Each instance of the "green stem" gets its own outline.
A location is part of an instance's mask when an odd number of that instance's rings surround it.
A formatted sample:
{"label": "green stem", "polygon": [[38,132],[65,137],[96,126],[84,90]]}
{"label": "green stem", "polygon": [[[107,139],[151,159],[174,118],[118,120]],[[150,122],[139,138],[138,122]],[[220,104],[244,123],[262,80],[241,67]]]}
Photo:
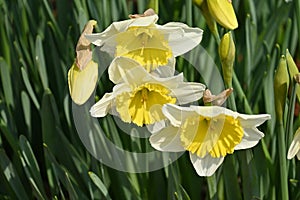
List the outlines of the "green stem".
{"label": "green stem", "polygon": [[252,114],[252,110],[250,106],[246,96],[244,92],[236,75],[234,71],[233,74],[233,85],[235,86],[234,89],[239,98],[243,100],[244,104],[244,108],[246,113],[248,114]]}
{"label": "green stem", "polygon": [[281,180],[280,184],[282,198],[280,199],[289,199],[288,190],[287,172],[286,153],[286,145],[284,131],[283,121],[278,121],[278,142],[279,156],[279,160],[280,176]]}
{"label": "green stem", "polygon": [[292,140],[293,134],[293,128],[294,116],[295,104],[296,98],[297,82],[293,80],[292,87],[291,85],[292,89],[291,96],[288,108],[288,113],[287,117],[285,133],[286,139],[286,145],[290,144]]}
{"label": "green stem", "polygon": [[207,181],[209,192],[209,197],[211,200],[215,200],[219,199],[217,197],[217,187],[216,176],[215,174],[211,175],[213,176],[207,177]]}
{"label": "green stem", "polygon": [[157,0],[150,0],[148,4],[148,8],[152,8],[158,15],[159,12],[159,1]]}
{"label": "green stem", "polygon": [[225,160],[223,164],[223,172],[225,189],[227,199],[232,199],[237,200],[242,199],[240,188],[238,182],[237,173],[236,175],[235,170],[234,155],[227,155]]}
{"label": "green stem", "polygon": [[[227,98],[228,101],[229,106],[228,104],[228,106],[231,110],[236,111],[237,110],[236,107],[235,98],[233,94],[231,94],[230,96],[229,94],[228,100]],[[225,84],[225,87],[228,88],[232,88],[232,85],[229,85]]]}

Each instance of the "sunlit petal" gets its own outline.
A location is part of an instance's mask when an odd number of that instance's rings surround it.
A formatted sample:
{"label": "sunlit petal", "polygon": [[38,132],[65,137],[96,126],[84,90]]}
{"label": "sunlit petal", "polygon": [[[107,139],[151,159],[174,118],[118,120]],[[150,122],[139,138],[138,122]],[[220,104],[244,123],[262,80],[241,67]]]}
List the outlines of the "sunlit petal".
{"label": "sunlit petal", "polygon": [[215,158],[211,157],[208,153],[205,157],[201,158],[199,157],[195,154],[190,153],[190,158],[193,165],[196,171],[199,176],[210,176],[214,174],[217,169],[222,163],[224,159],[224,157]]}

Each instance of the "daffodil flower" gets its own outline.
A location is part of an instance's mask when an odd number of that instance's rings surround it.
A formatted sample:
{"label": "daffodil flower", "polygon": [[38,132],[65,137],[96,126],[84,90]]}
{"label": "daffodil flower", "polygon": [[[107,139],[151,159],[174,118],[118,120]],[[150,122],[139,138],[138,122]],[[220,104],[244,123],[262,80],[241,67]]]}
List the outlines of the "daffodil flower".
{"label": "daffodil flower", "polygon": [[94,105],[92,107],[90,111],[93,117],[104,117],[109,112],[120,117],[122,121],[130,123],[132,122],[139,126],[148,125],[165,119],[165,117],[162,113],[161,108],[165,103],[178,104],[186,104],[202,98],[205,87],[202,83],[196,83],[184,82],[184,78],[182,73],[175,76],[165,78],[161,78],[157,76],[165,77],[164,72],[162,71],[157,71],[161,74],[153,75],[148,73],[143,67],[139,66],[128,71],[123,77],[123,81],[113,87],[113,92],[107,93]]}
{"label": "daffodil flower", "polygon": [[297,155],[298,160],[300,160],[300,127],[299,127],[296,132],[293,139],[288,151],[287,158],[290,159],[291,159]]}
{"label": "daffodil flower", "polygon": [[182,107],[175,105],[167,104],[162,107],[163,114],[170,120],[171,126],[165,128],[158,132],[151,135],[150,140],[151,145],[156,149],[162,151],[176,152],[189,151],[191,161],[195,169],[199,176],[211,176],[221,164],[227,154],[232,154],[234,150],[245,149],[255,146],[264,135],[264,134],[256,128],[271,117],[268,114],[252,115],[239,114],[223,107],[213,106],[198,106]]}
{"label": "daffodil flower", "polygon": [[158,16],[154,14],[152,15],[143,15],[131,19],[113,23],[105,30],[101,33],[91,34],[87,34],[86,38],[96,46],[100,46],[102,51],[109,53],[113,57],[118,57],[120,56],[130,58],[135,60],[149,72],[160,66],[175,66],[175,57],[183,54],[189,51],[199,44],[202,38],[203,31],[198,28],[191,28],[182,23],[176,22],[171,22],[164,25],[157,25]]}

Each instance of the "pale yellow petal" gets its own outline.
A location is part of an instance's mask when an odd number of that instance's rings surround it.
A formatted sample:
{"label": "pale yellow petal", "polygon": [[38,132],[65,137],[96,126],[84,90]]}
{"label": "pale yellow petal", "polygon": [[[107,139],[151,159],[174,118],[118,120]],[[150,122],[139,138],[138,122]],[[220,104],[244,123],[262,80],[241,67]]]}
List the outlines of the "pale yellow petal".
{"label": "pale yellow petal", "polygon": [[68,73],[68,79],[69,91],[72,99],[76,104],[81,105],[83,104],[89,99],[93,92],[95,88],[97,82],[98,76],[98,64],[91,60],[83,70],[81,70],[77,67],[75,63],[73,64]]}

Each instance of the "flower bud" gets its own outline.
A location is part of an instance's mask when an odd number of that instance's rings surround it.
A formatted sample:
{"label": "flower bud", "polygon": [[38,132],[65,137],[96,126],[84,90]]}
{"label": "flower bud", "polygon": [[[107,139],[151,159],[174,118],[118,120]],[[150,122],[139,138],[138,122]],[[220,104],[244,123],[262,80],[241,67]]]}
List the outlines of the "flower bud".
{"label": "flower bud", "polygon": [[[287,48],[286,53],[286,60],[287,64],[290,77],[291,82],[292,81],[296,80],[296,81],[299,85],[299,82],[297,82],[297,81],[299,77],[299,71],[297,66],[293,59],[293,58],[289,52]],[[300,87],[298,86],[296,89],[296,95],[299,102],[300,102]]]}
{"label": "flower bud", "polygon": [[237,18],[236,17],[235,12],[232,5],[231,0],[207,0],[207,2],[208,8],[211,14],[218,23],[225,28],[232,30],[236,29],[238,26]]}
{"label": "flower bud", "polygon": [[286,53],[286,60],[287,64],[290,77],[290,80],[293,80],[294,76],[299,73],[299,72],[298,68],[293,59],[293,58],[289,52],[287,48]]}
{"label": "flower bud", "polygon": [[235,55],[235,45],[232,37],[231,32],[225,33],[221,40],[219,47],[219,55],[221,60],[223,76],[225,84],[227,87],[231,87],[232,85],[233,64],[234,63]]}
{"label": "flower bud", "polygon": [[283,115],[285,106],[286,98],[288,90],[289,84],[289,78],[287,66],[286,59],[283,55],[280,60],[279,65],[275,73],[274,82],[275,108],[276,116],[278,121],[282,121],[283,119]]}

